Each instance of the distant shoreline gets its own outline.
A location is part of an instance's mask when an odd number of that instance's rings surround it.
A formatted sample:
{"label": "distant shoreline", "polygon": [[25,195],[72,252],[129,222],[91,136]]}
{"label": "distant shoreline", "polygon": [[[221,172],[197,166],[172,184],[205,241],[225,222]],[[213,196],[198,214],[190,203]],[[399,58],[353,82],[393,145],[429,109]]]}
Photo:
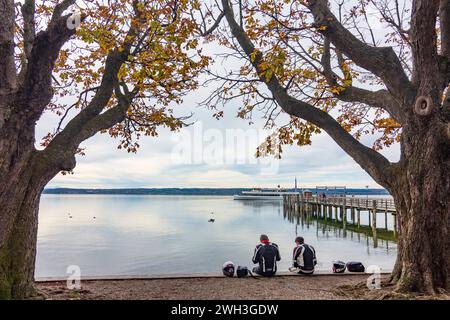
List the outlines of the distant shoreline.
{"label": "distant shoreline", "polygon": [[[45,194],[88,194],[99,195],[103,194],[130,195],[232,195],[241,193],[243,191],[248,191],[252,188],[121,188],[113,189],[79,188],[47,188],[42,192]],[[379,188],[366,189],[364,188],[349,188],[345,190],[347,195],[389,195],[387,190]],[[316,188],[299,188],[298,191],[310,190],[314,193]],[[295,191],[293,188],[284,190],[288,191]],[[328,194],[333,193],[333,191],[329,191]],[[318,191],[321,193],[324,191],[320,190]]]}

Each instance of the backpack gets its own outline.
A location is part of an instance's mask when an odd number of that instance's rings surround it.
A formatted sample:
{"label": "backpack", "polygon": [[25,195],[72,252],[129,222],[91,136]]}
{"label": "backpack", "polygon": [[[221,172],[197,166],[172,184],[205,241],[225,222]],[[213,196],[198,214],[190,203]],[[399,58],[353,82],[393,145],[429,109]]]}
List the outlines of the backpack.
{"label": "backpack", "polygon": [[363,264],[360,262],[348,262],[346,265],[348,271],[351,272],[365,272],[365,268]]}

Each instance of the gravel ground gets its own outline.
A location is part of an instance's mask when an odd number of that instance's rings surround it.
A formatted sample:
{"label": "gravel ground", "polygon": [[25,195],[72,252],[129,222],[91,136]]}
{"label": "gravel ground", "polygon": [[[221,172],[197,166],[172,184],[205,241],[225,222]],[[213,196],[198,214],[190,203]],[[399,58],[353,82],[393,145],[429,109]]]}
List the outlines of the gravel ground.
{"label": "gravel ground", "polygon": [[301,300],[318,299],[348,299],[348,297],[340,295],[334,292],[338,286],[358,284],[366,281],[367,275],[354,275],[344,276],[279,276],[271,278],[247,278],[243,279],[233,278],[193,278],[171,279],[123,280],[105,280],[83,281],[81,290],[75,291],[67,290],[65,282],[43,282],[36,285],[48,299],[160,299],[213,299],[286,299],[290,300],[297,299]]}

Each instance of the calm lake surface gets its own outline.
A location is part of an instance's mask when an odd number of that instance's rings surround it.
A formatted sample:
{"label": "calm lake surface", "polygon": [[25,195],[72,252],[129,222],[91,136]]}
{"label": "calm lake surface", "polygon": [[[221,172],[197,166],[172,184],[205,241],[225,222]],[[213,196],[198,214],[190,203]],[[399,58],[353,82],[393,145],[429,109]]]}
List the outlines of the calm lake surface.
{"label": "calm lake surface", "polygon": [[[342,230],[313,221],[308,225],[296,225],[283,217],[283,207],[281,202],[236,201],[227,196],[81,195],[45,195],[41,198],[36,269],[36,277],[67,276],[67,266],[78,265],[81,269],[81,274],[85,276],[114,275],[139,275],[220,272],[222,264],[228,260],[240,265],[252,266],[251,258],[261,233],[267,233],[272,241],[279,245],[282,259],[279,265],[279,271],[286,271],[291,264],[291,255],[296,234],[303,236],[308,244],[313,245],[317,251],[318,269],[331,270],[331,261],[337,259],[345,261],[355,260],[363,262],[366,266],[377,264],[384,270],[392,269],[396,256],[396,243],[378,239],[378,248],[373,248],[372,239],[363,234],[348,232],[344,238]],[[384,226],[384,214],[377,221],[380,227]],[[367,215],[361,214],[361,222],[366,223]],[[388,217],[388,225],[392,226],[392,217]],[[209,218],[215,218],[215,223],[208,223]]]}

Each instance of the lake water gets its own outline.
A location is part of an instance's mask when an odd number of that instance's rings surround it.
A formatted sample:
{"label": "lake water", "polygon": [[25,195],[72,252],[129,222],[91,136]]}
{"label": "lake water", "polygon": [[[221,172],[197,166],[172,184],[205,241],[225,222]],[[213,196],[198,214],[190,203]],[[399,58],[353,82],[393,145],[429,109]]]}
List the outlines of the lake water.
{"label": "lake water", "polygon": [[[392,269],[396,256],[396,243],[378,239],[378,248],[373,248],[372,239],[363,234],[350,232],[344,237],[341,229],[325,226],[314,221],[308,225],[297,225],[284,219],[282,202],[236,201],[227,196],[180,196],[104,195],[46,195],[41,197],[36,268],[36,277],[67,276],[67,266],[78,265],[83,276],[116,275],[140,275],[220,272],[223,262],[230,260],[239,265],[252,266],[251,258],[261,233],[269,234],[270,240],[279,245],[282,260],[279,264],[279,270],[286,271],[291,264],[291,255],[296,235],[300,235],[317,250],[318,269],[330,270],[332,260],[339,259],[345,261],[355,260],[363,262],[366,266],[374,264],[385,270]],[[207,222],[213,216],[215,223]],[[362,214],[361,221],[366,223]]]}

